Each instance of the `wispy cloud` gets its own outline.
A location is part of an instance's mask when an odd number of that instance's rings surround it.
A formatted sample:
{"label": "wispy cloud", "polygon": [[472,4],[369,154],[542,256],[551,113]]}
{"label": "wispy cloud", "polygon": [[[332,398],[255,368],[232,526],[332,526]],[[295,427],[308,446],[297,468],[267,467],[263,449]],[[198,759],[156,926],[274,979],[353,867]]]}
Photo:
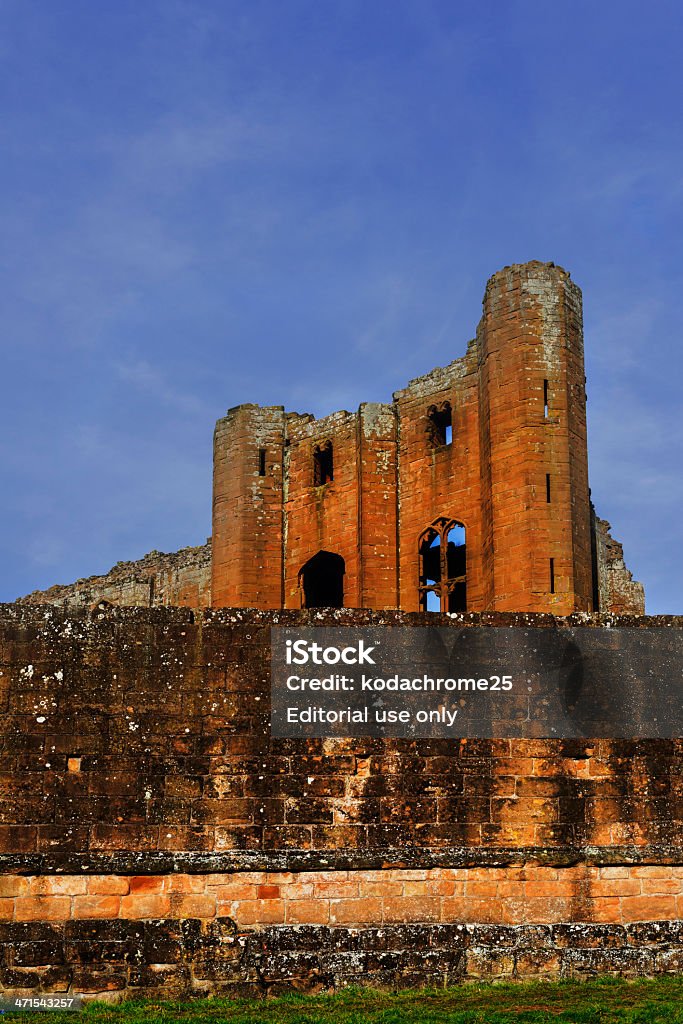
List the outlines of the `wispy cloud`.
{"label": "wispy cloud", "polygon": [[112,365],[119,379],[132,386],[158,403],[181,411],[189,415],[201,417],[205,422],[209,419],[211,412],[210,404],[196,395],[179,389],[171,384],[164,373],[144,360],[137,360],[128,362],[117,362]]}
{"label": "wispy cloud", "polygon": [[593,366],[609,373],[612,378],[628,376],[641,365],[651,347],[653,337],[656,333],[656,326],[665,305],[659,297],[641,296],[634,300],[622,302],[615,308],[599,310],[586,325],[588,357]]}

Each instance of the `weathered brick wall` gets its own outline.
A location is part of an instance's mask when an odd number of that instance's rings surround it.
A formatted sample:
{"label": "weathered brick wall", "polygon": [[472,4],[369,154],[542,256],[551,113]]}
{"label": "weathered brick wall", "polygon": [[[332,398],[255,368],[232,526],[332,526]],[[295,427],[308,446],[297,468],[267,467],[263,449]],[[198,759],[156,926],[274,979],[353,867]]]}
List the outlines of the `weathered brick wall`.
{"label": "weathered brick wall", "polygon": [[[283,986],[335,985],[357,980],[389,985],[482,976],[564,976],[602,971],[633,973],[678,969],[683,958],[679,922],[683,908],[683,740],[275,740],[269,734],[269,629],[272,624],[422,624],[435,618],[394,612],[265,612],[116,609],[72,616],[61,610],[12,605],[0,611],[0,703],[4,724],[0,757],[0,981],[7,990],[144,991],[274,991]],[[473,624],[563,626],[554,618],[491,614],[465,618]],[[681,619],[626,619],[625,623],[666,629]],[[586,628],[598,628],[602,619],[581,617]]]}
{"label": "weathered brick wall", "polygon": [[90,609],[102,601],[119,606],[163,606],[208,607],[211,603],[211,540],[204,545],[184,548],[174,553],[150,552],[138,561],[117,563],[107,574],[79,580],[69,585],[56,585],[45,591],[36,591],[20,599],[20,603],[57,605],[71,610]]}
{"label": "weathered brick wall", "polygon": [[229,917],[204,921],[199,919],[117,920],[73,920],[57,923],[0,924],[0,937],[13,945],[7,952],[7,966],[0,968],[13,993],[70,991],[112,1000],[127,996],[167,998],[177,995],[267,995],[293,989],[318,991],[354,984],[398,988],[424,983],[442,986],[467,980],[583,978],[604,974],[639,975],[681,971],[683,964],[683,946],[680,923],[667,921],[626,925],[563,925],[547,926],[431,925],[417,924],[348,928],[320,926],[267,926],[258,930],[240,930]]}
{"label": "weathered brick wall", "polygon": [[[58,609],[4,605],[0,689],[4,721],[2,743],[6,790],[1,810],[0,848],[6,851],[93,850],[181,850],[443,846],[548,846],[679,841],[683,816],[678,780],[683,743],[675,741],[321,739],[305,741],[271,739],[269,716],[269,630],[272,623],[399,623],[460,625],[460,620],[406,613],[351,610],[316,612],[191,611],[180,609],[115,609],[72,617]],[[493,614],[464,617],[469,623],[556,625],[553,618]],[[628,624],[679,620],[625,619]]]}

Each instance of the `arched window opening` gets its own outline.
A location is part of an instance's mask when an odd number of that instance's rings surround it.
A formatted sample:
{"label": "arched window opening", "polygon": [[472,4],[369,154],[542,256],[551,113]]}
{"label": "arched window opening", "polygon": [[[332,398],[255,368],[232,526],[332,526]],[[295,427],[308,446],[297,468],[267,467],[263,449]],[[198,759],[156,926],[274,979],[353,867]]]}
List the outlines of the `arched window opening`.
{"label": "arched window opening", "polygon": [[427,430],[429,441],[433,447],[440,447],[452,444],[452,411],[450,402],[446,401],[438,405],[433,405],[428,408],[428,426]]}
{"label": "arched window opening", "polygon": [[420,543],[421,573],[421,586],[433,586],[440,583],[441,577],[441,536],[437,531],[430,529],[423,534]]}
{"label": "arched window opening", "polygon": [[420,607],[424,611],[459,612],[466,611],[467,604],[466,583],[466,549],[465,528],[461,522],[440,517],[421,535],[419,542],[419,559],[420,565],[419,588]]}
{"label": "arched window opening", "polygon": [[315,487],[321,486],[333,480],[333,447],[330,440],[316,446],[313,452],[314,484]]}
{"label": "arched window opening", "polygon": [[315,608],[328,607],[339,608],[343,607],[344,597],[343,581],[345,572],[345,562],[341,556],[327,551],[320,551],[305,564],[299,574],[300,587],[303,594],[303,608]]}

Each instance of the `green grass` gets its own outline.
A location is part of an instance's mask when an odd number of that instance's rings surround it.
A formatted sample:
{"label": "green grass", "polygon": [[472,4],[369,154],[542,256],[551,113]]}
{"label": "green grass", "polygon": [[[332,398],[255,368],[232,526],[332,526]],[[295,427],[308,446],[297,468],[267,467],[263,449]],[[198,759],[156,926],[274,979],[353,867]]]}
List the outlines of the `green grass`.
{"label": "green grass", "polygon": [[[387,993],[369,989],[351,989],[332,995],[288,995],[265,1000],[202,999],[183,1003],[168,1001],[131,1001],[116,1005],[99,1002],[89,1003],[77,1020],[83,1024],[177,1024],[211,1024],[224,1021],[233,1024],[545,1024],[552,1021],[556,1024],[683,1024],[683,977],[665,976],[631,982],[609,977],[588,981],[509,984],[471,984],[445,989],[406,990],[399,993]],[[64,1024],[75,1017],[61,1013],[42,1013],[38,1024]]]}

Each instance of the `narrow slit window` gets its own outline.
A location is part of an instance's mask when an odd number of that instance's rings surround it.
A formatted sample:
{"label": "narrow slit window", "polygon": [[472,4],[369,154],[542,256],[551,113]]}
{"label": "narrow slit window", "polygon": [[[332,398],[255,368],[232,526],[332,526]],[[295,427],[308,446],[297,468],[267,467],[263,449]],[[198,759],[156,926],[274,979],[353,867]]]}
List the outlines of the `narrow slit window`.
{"label": "narrow slit window", "polygon": [[453,437],[452,416],[451,404],[447,401],[438,406],[434,405],[429,407],[428,412],[428,419],[427,434],[432,447],[439,447],[451,445]]}
{"label": "narrow slit window", "polygon": [[333,447],[331,442],[328,441],[316,446],[313,453],[314,471],[314,486],[319,487],[333,480]]}
{"label": "narrow slit window", "polygon": [[266,476],[266,448],[259,448],[259,476]]}
{"label": "narrow slit window", "polygon": [[549,414],[549,383],[547,379],[544,379],[544,418],[548,418]]}
{"label": "narrow slit window", "polygon": [[553,594],[555,593],[555,575],[554,558],[550,558],[549,568],[550,586],[550,593]]}
{"label": "narrow slit window", "polygon": [[546,474],[546,499],[547,503],[551,503],[551,478],[550,474]]}

